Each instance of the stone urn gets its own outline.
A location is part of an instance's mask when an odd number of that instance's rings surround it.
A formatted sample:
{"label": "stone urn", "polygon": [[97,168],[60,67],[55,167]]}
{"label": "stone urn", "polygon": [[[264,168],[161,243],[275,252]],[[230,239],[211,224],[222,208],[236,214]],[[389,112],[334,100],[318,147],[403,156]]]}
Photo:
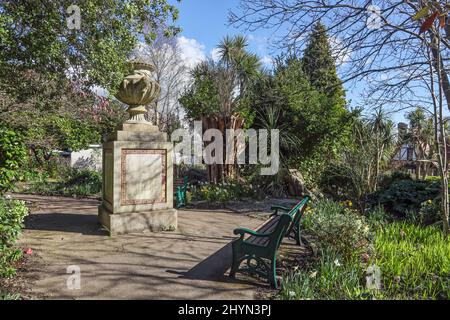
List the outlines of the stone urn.
{"label": "stone urn", "polygon": [[130,61],[129,63],[131,71],[123,80],[120,85],[115,98],[129,106],[127,110],[129,114],[129,118],[125,123],[131,124],[135,123],[146,124],[151,124],[147,121],[146,121],[144,116],[147,112],[145,106],[154,101],[159,95],[161,90],[159,84],[152,80],[151,73],[155,71],[155,67],[153,65],[138,61]]}
{"label": "stone urn", "polygon": [[101,224],[109,231],[111,235],[145,231],[160,231],[175,230],[177,226],[177,211],[173,207],[173,143],[169,141],[167,133],[159,131],[158,127],[145,120],[146,106],[157,98],[160,92],[160,85],[152,80],[152,72],[156,69],[151,65],[137,61],[130,61],[130,71],[124,78],[119,88],[115,98],[128,105],[129,119],[116,131],[105,138],[103,145],[102,180],[102,202],[98,209],[98,218]]}

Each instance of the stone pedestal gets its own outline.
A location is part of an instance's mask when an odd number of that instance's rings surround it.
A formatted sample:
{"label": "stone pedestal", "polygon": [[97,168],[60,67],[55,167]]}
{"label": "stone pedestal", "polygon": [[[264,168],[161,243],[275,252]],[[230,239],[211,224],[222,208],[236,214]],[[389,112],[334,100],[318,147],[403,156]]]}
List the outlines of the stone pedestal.
{"label": "stone pedestal", "polygon": [[177,226],[177,212],[173,207],[173,144],[168,141],[167,134],[158,131],[157,127],[144,123],[125,123],[122,129],[111,135],[103,145],[103,190],[102,203],[99,207],[98,215],[100,223],[109,230],[111,234],[119,234],[146,231],[162,231],[175,230]]}

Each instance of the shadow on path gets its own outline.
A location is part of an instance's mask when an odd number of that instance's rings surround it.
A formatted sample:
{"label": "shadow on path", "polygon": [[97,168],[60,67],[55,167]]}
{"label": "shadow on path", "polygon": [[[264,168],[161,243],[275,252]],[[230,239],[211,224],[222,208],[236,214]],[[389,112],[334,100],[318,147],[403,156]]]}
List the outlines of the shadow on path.
{"label": "shadow on path", "polygon": [[54,231],[76,233],[87,235],[98,235],[107,236],[108,234],[106,230],[104,230],[98,222],[96,215],[91,215],[71,213],[34,213],[26,217],[25,224],[25,229],[32,230]]}
{"label": "shadow on path", "polygon": [[192,280],[201,280],[230,283],[235,283],[255,285],[258,280],[255,277],[251,280],[247,280],[235,278],[230,278],[226,272],[230,269],[232,261],[232,241],[206,258],[186,272],[167,269],[166,272],[173,274],[178,274],[180,279],[181,278]]}

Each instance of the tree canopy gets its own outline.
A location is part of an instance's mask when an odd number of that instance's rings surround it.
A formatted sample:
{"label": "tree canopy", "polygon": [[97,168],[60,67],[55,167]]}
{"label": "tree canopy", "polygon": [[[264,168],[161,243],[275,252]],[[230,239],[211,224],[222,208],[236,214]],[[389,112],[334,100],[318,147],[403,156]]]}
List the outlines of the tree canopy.
{"label": "tree canopy", "polygon": [[239,114],[244,117],[248,117],[251,112],[248,102],[248,96],[252,82],[259,76],[261,69],[261,64],[258,57],[247,50],[248,43],[246,38],[242,36],[228,37],[227,35],[218,46],[219,57],[218,61],[210,59],[201,63],[192,71],[193,83],[187,90],[180,100],[190,118],[198,119],[203,116],[217,115],[224,116],[230,116],[234,114]]}
{"label": "tree canopy", "polygon": [[[6,0],[0,2],[0,69],[3,76],[10,74],[14,77],[23,70],[30,69],[53,76],[66,77],[80,81],[84,86],[97,85],[113,91],[123,76],[124,62],[139,40],[149,42],[156,36],[155,30],[163,24],[165,33],[172,34],[178,32],[178,28],[171,23],[178,17],[178,9],[164,0],[140,0],[124,1],[120,0],[104,1],[82,0],[77,1],[29,0]],[[73,13],[68,9],[72,5],[76,5],[80,10],[80,28],[69,28],[68,21]]]}

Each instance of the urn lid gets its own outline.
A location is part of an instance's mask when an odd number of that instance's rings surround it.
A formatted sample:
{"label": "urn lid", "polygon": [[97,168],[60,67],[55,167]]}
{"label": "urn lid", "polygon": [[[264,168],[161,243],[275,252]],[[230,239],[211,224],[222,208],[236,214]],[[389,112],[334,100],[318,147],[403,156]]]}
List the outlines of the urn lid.
{"label": "urn lid", "polygon": [[140,60],[138,60],[134,59],[136,60],[131,60],[127,62],[127,64],[131,69],[132,70],[147,70],[151,72],[154,72],[156,69],[154,65],[147,63],[144,62]]}

